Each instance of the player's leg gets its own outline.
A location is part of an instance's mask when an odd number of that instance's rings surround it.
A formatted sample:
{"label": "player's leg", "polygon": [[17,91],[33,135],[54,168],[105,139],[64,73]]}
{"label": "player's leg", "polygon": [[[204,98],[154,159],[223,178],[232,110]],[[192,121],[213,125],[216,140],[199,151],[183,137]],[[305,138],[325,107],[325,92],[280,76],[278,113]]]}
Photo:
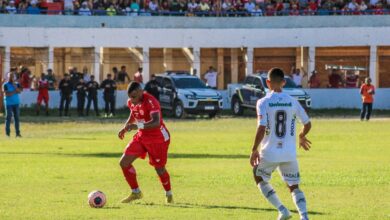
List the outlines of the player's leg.
{"label": "player's leg", "polygon": [[88,94],[87,101],[86,112],[86,116],[90,115],[89,114],[89,112],[91,104],[92,99]]}
{"label": "player's leg", "polygon": [[98,106],[98,100],[96,96],[93,98],[93,102],[95,113],[96,111],[96,116],[100,116]]}
{"label": "player's leg", "polygon": [[369,120],[371,115],[373,104],[371,103],[367,103],[367,111],[366,120]]}
{"label": "player's leg", "polygon": [[42,101],[42,97],[40,93],[38,93],[37,102],[36,111],[36,115],[39,115],[40,114],[40,110]]}
{"label": "player's leg", "polygon": [[46,96],[44,98],[45,107],[45,111],[47,116],[49,115],[49,96],[47,93]]}
{"label": "player's leg", "polygon": [[70,96],[66,96],[65,99],[65,108],[64,113],[65,111],[65,116],[68,116],[69,108],[70,107],[71,97]]}
{"label": "player's leg", "polygon": [[166,195],[166,202],[169,203],[173,203],[173,196],[171,186],[170,176],[169,173],[165,167],[167,162],[168,150],[170,142],[171,141],[166,142],[154,144],[149,144],[145,145],[149,155],[149,163],[155,168],[156,172],[158,175],[161,183],[165,191]]}
{"label": "player's leg", "polygon": [[107,117],[109,113],[109,100],[110,102],[108,95],[104,95],[105,107],[105,116]]}
{"label": "player's leg", "polygon": [[294,161],[282,163],[279,166],[279,171],[284,181],[286,182],[292,196],[293,201],[299,213],[300,217],[301,220],[308,220],[308,217],[306,201],[304,193],[299,189],[300,177],[298,163],[296,160]]}
{"label": "player's leg", "polygon": [[65,96],[64,94],[61,94],[60,102],[59,111],[59,116],[62,116],[63,108],[64,108]]}
{"label": "player's leg", "polygon": [[14,121],[15,125],[16,137],[21,137],[20,130],[20,123],[19,118],[20,110],[19,105],[14,105],[12,111],[13,111]]}
{"label": "player's leg", "polygon": [[114,94],[111,98],[111,113],[114,117],[115,115],[115,109],[116,97]]}
{"label": "player's leg", "polygon": [[367,108],[366,103],[363,103],[362,106],[361,115],[360,116],[361,120],[364,120],[366,113],[366,106]]}
{"label": "player's leg", "polygon": [[10,128],[12,117],[12,113],[13,115],[12,106],[10,105],[6,105],[5,108],[5,116],[6,120],[5,125],[5,132],[7,136],[10,136]]}
{"label": "player's leg", "polygon": [[253,168],[254,179],[260,191],[263,195],[279,212],[278,220],[288,219],[292,217],[288,209],[281,202],[272,186],[269,182],[271,178],[272,172],[276,169],[277,165],[277,163],[273,163],[267,162],[261,159],[259,164]]}
{"label": "player's leg", "polygon": [[132,191],[130,195],[122,200],[122,203],[129,203],[135,200],[142,199],[143,195],[139,187],[137,180],[136,171],[133,165],[132,166],[133,163],[138,157],[145,158],[146,154],[146,152],[138,141],[134,140],[130,143],[129,143],[125,150],[125,151],[120,160],[120,164],[121,168],[126,180]]}

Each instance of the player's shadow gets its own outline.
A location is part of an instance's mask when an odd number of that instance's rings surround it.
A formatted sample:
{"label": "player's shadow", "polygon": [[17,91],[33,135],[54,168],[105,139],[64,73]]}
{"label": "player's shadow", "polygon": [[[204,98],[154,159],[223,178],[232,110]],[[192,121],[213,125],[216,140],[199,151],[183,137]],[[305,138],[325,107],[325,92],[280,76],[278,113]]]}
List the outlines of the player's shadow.
{"label": "player's shadow", "polygon": [[[181,208],[194,208],[213,209],[218,209],[237,210],[257,211],[275,212],[277,210],[270,208],[261,208],[255,207],[237,206],[217,205],[208,205],[200,204],[182,203],[178,203],[172,204],[167,206],[167,205],[151,203],[139,203],[139,205],[156,206],[163,206]],[[309,211],[308,214],[313,215],[324,215],[324,213],[320,212],[313,211]],[[294,213],[299,213],[295,210],[289,210]]]}

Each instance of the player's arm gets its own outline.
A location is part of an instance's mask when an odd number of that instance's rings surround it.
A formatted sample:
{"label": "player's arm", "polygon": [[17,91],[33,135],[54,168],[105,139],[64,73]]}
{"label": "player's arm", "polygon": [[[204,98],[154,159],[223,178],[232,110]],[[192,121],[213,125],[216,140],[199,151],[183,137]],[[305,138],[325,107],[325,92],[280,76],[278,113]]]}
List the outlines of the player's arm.
{"label": "player's arm", "polygon": [[302,129],[302,130],[299,135],[299,146],[303,148],[304,150],[308,151],[311,147],[311,141],[309,141],[306,137],[306,136],[309,132],[311,129],[311,122],[310,121],[304,125]]}
{"label": "player's arm", "polygon": [[129,131],[133,130],[132,127],[132,125],[134,125],[135,120],[131,112],[129,116],[129,117],[126,122],[123,128],[119,131],[118,136],[121,140],[124,138],[126,132]]}
{"label": "player's arm", "polygon": [[261,142],[264,137],[266,129],[266,126],[262,125],[260,125],[261,117],[263,116],[258,116],[258,121],[259,127],[258,125],[257,129],[254,142],[252,148],[252,152],[250,158],[250,164],[253,166],[257,165],[259,162],[259,153],[258,148]]}
{"label": "player's arm", "polygon": [[151,112],[151,120],[149,122],[145,122],[145,123],[140,122],[133,124],[129,125],[129,127],[131,130],[142,129],[148,129],[159,128],[161,126],[160,123],[160,112],[158,111],[154,111],[156,112]]}

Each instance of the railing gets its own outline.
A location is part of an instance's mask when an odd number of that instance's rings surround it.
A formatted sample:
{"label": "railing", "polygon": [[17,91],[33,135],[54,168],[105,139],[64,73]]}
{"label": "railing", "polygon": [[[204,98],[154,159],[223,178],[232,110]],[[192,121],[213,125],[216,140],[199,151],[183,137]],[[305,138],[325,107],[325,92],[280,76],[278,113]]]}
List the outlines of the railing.
{"label": "railing", "polygon": [[13,10],[0,9],[0,14],[32,14],[63,15],[92,16],[162,16],[185,16],[208,17],[249,17],[272,16],[314,16],[337,15],[390,15],[390,9],[370,9],[362,11],[350,10],[324,10],[320,9],[316,11],[300,10],[263,11],[254,12],[242,11],[196,11],[192,12],[188,11],[142,11],[128,11],[124,10],[120,11],[94,10],[87,11],[83,10],[50,10],[35,8],[38,10],[21,10],[17,9]]}

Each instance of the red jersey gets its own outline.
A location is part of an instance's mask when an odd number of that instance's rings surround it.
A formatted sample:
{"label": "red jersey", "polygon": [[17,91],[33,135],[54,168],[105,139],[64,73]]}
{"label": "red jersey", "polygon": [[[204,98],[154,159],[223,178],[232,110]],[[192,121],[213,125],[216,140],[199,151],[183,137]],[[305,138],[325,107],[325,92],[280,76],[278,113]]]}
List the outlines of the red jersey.
{"label": "red jersey", "polygon": [[363,84],[361,87],[360,92],[362,96],[362,99],[363,103],[373,103],[373,95],[375,92],[375,87],[372,85]]}
{"label": "red jersey", "polygon": [[161,143],[169,141],[170,138],[169,133],[163,121],[160,105],[156,98],[149,94],[145,92],[143,94],[142,103],[136,105],[132,104],[129,99],[127,104],[131,112],[131,118],[136,120],[137,122],[144,123],[148,122],[152,120],[151,114],[157,112],[159,113],[160,117],[160,127],[151,129],[139,129],[136,136],[141,142],[148,143]]}
{"label": "red jersey", "polygon": [[40,93],[48,93],[49,82],[46,80],[39,80],[38,85],[39,94]]}

